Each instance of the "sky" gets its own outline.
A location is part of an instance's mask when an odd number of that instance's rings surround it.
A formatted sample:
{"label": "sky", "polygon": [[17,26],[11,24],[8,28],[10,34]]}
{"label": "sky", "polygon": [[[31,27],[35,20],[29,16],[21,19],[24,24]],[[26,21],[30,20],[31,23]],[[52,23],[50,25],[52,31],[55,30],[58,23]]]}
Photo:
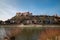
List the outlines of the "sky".
{"label": "sky", "polygon": [[16,15],[16,12],[30,12],[34,15],[53,15],[58,14],[56,15],[60,16],[60,0],[0,0],[0,20],[4,20],[3,21],[11,18]]}

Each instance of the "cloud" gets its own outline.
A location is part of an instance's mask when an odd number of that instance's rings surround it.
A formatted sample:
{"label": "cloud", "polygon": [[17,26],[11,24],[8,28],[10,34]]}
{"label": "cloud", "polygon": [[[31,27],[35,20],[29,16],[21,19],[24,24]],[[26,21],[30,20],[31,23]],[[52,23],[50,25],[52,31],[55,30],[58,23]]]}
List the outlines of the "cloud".
{"label": "cloud", "polygon": [[[39,15],[42,14],[43,15],[44,14],[45,15],[45,14],[48,14],[48,15],[53,15],[54,13],[57,13],[59,15],[60,12],[60,5],[59,4],[54,6],[52,5],[52,6],[50,5],[48,6],[47,4],[49,3],[50,4],[49,2],[53,0],[48,1],[48,0],[45,0],[45,1],[43,0],[43,1],[42,0],[41,1],[39,0],[39,1],[35,0],[34,1],[31,0],[26,3],[27,0],[25,1],[24,0],[0,0],[0,20],[6,20],[12,17],[16,14],[16,12],[21,11],[21,12],[24,12],[24,11],[29,11],[29,12],[32,12],[33,14],[37,14]],[[45,5],[42,5],[41,2],[43,2]],[[50,3],[52,4],[53,2]],[[45,3],[45,2],[47,2]],[[56,3],[54,2],[54,3]],[[29,4],[29,3],[31,3]],[[48,3],[46,4],[46,3]],[[26,4],[24,5],[24,4]],[[48,8],[46,9],[46,8]],[[41,13],[39,14],[39,13]],[[24,1],[24,2],[23,2]],[[32,1],[32,2],[31,2]],[[37,1],[37,2],[36,1]],[[38,4],[39,4],[39,5]],[[40,5],[41,4],[41,5]],[[47,5],[47,6],[46,5]],[[55,9],[56,8],[56,9]],[[51,14],[52,13],[52,14]]]}
{"label": "cloud", "polygon": [[5,1],[1,0],[0,1],[0,20],[6,20],[10,18],[15,15],[15,13],[19,10],[13,7],[15,6],[12,6],[6,3]]}

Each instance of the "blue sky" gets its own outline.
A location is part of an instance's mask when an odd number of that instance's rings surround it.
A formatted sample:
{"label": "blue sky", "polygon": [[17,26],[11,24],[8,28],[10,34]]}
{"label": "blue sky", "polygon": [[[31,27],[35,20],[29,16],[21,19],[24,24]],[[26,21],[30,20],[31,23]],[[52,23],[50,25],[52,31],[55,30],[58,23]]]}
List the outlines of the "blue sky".
{"label": "blue sky", "polygon": [[60,17],[60,0],[0,0],[0,20],[6,20],[12,17],[17,13],[15,12],[28,12],[28,11],[33,13],[33,15],[51,15],[58,14]]}

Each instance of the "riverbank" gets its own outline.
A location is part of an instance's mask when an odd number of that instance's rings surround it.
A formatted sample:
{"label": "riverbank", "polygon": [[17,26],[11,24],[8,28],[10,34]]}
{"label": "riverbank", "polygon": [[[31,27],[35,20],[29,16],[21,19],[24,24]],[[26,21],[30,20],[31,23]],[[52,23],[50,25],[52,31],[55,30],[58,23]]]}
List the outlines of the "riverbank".
{"label": "riverbank", "polygon": [[17,24],[15,25],[0,25],[0,27],[60,27],[60,25],[46,25],[48,24],[44,25],[25,25],[21,24],[23,25]]}

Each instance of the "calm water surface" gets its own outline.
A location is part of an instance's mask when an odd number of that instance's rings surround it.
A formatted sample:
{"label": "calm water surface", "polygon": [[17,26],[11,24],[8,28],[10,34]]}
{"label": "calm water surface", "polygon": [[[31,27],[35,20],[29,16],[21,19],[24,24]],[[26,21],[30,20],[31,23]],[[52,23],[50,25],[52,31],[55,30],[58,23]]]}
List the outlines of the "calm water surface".
{"label": "calm water surface", "polygon": [[[15,40],[38,40],[38,38],[41,32],[48,28],[47,27],[38,27],[37,29],[36,27],[18,27],[18,28],[20,28],[22,31],[18,35],[15,36]],[[4,37],[6,37],[7,36],[7,34],[12,33],[10,31],[13,30],[14,28],[17,28],[17,27],[14,27],[12,26],[10,27],[10,26],[0,26],[0,40],[4,40]],[[52,28],[54,28],[53,26]],[[55,27],[58,28],[58,27]],[[60,26],[59,29],[60,29]],[[49,27],[48,27],[49,28]]]}

